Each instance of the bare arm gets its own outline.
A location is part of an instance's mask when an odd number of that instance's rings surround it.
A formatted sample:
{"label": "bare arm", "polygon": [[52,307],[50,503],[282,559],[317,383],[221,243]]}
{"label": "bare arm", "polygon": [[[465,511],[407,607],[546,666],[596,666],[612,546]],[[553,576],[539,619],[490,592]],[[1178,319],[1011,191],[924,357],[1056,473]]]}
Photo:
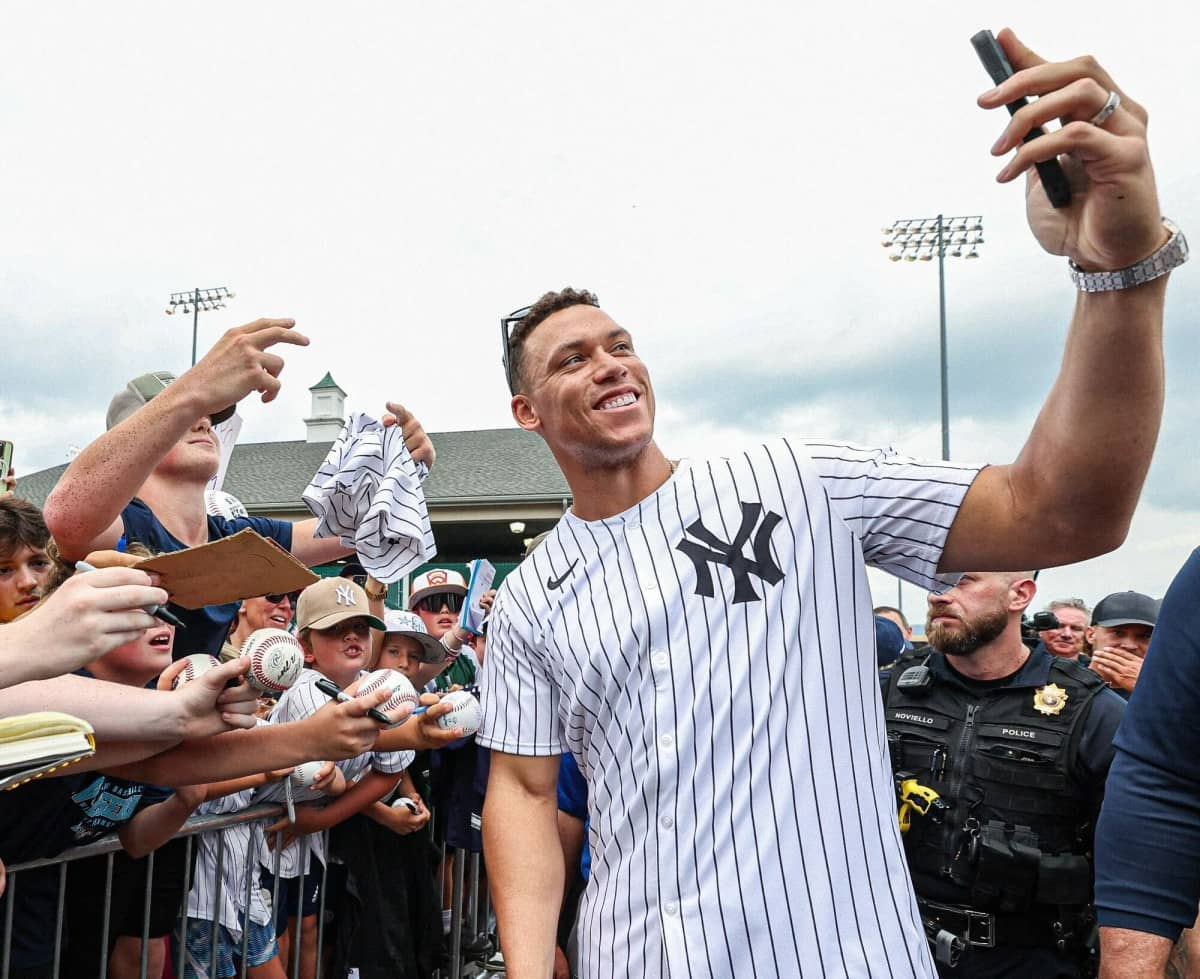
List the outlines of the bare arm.
{"label": "bare arm", "polygon": [[286,816],[263,830],[269,840],[274,840],[276,832],[283,834],[278,845],[285,846],[294,838],[332,827],[352,816],[369,808],[395,787],[402,773],[387,773],[371,770],[336,800],[323,807],[302,806],[296,807],[296,819],[293,824]]}
{"label": "bare arm", "polygon": [[305,719],[291,723],[261,726],[201,740],[188,741],[143,761],[111,769],[112,773],[127,779],[168,786],[217,781],[259,773],[265,770],[288,768],[315,759],[337,760],[351,757],[373,748],[379,733],[379,725],[364,714],[368,708],[384,702],[390,696],[386,689],[344,703],[332,702]]}
{"label": "bare arm", "polygon": [[[1125,537],[1153,452],[1162,413],[1163,391],[1162,322],[1166,285],[1162,278],[1128,290],[1078,295],[1060,372],[1024,447],[1013,464],[985,469],[968,492],[948,537],[940,566],[947,571],[1044,567],[1078,561],[1118,547]],[[1018,178],[1038,161],[1060,153],[1072,180],[1074,198],[1069,208],[1053,209],[1035,179],[1027,188],[1027,211],[1031,229],[1047,252],[1068,257],[1089,271],[1127,268],[1152,254],[1167,241],[1146,142],[1146,111],[1123,92],[1121,106],[1102,127],[1087,122],[1118,84],[1091,58],[1048,64],[1006,30],[998,36],[1018,73],[979,99],[979,105],[993,110],[1022,94],[1040,97],[1010,120],[992,153],[1017,152],[997,177],[1002,183]],[[1064,119],[1063,128],[1025,144],[1021,140],[1031,127],[1056,117]],[[1051,479],[1052,473],[1068,473],[1069,478]]]}
{"label": "bare arm", "polygon": [[1120,928],[1102,927],[1100,931],[1101,946],[1100,979],[1128,979],[1133,976],[1142,979],[1163,979],[1173,944],[1170,939],[1157,935]]}
{"label": "bare arm", "polygon": [[262,319],[227,332],[203,359],[129,418],[91,443],[73,460],[46,501],[43,515],[64,556],[78,559],[91,550],[113,546],[121,532],[120,514],[175,443],[205,416],[232,405],[251,392],[260,391],[264,401],[272,401],[279,389],[278,377],[284,360],[267,349],[278,343],[307,345],[307,338],[291,329],[295,321]]}
{"label": "bare arm", "polygon": [[523,757],[494,751],[483,817],[483,839],[508,974],[523,977],[551,977],[556,943],[556,926],[563,893],[564,871],[563,851],[558,838],[556,788],[560,761],[559,756]]}
{"label": "bare arm", "polygon": [[179,829],[204,798],[204,785],[183,788],[162,802],[146,807],[118,830],[118,836],[126,852],[135,859],[142,857],[166,843]]}
{"label": "bare arm", "polygon": [[[250,661],[240,658],[213,669],[193,682],[173,691],[147,690],[74,675],[28,682],[0,691],[0,714],[16,714],[48,709],[71,713],[89,722],[96,732],[98,742],[115,741],[146,742],[146,752],[160,749],[162,742],[171,743],[186,738],[197,738],[254,725],[255,694],[245,683],[226,689],[225,681],[245,674]],[[89,762],[77,770],[97,767]]]}
{"label": "bare arm", "polygon": [[[1055,566],[1079,561],[1116,548],[1124,540],[1155,446],[1163,402],[1162,316],[1166,282],[1162,279],[1120,293],[1080,294],[1060,373],[1017,460],[1010,465],[984,468],[970,489],[949,533],[939,569],[946,571]],[[1072,473],[1069,479],[1049,479],[1047,473]],[[1119,382],[1112,380],[1113,365],[1120,364]]]}

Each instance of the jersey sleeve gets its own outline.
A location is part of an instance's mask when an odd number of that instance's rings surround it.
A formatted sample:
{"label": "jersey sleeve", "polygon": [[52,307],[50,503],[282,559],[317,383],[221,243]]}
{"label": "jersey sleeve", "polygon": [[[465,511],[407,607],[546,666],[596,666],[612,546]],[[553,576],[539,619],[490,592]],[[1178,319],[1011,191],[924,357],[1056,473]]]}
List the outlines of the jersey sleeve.
{"label": "jersey sleeve", "polygon": [[396,751],[376,752],[372,753],[371,766],[375,771],[387,774],[399,774],[408,768],[415,758],[415,752],[407,750],[398,750]]}
{"label": "jersey sleeve", "polygon": [[553,675],[538,638],[534,608],[517,583],[519,572],[505,579],[490,617],[487,648],[480,683],[483,720],[475,739],[481,746],[511,754],[530,756],[560,755],[568,750],[558,712],[562,692]]}
{"label": "jersey sleeve", "polygon": [[967,492],[982,466],[971,464],[922,461],[903,456],[890,449],[869,448],[842,442],[808,440],[803,443],[828,493],[831,507],[861,540],[865,562],[922,588],[941,592],[955,583],[959,575],[939,576],[937,569],[948,532]]}
{"label": "jersey sleeve", "polygon": [[1167,591],[1141,672],[1115,738],[1116,754],[1108,779],[1096,836],[1096,905],[1100,925],[1150,933],[1176,940],[1181,930],[1193,924],[1200,899],[1200,863],[1195,858],[1200,851],[1200,728],[1189,721],[1200,713],[1200,573],[1200,550],[1194,551]]}

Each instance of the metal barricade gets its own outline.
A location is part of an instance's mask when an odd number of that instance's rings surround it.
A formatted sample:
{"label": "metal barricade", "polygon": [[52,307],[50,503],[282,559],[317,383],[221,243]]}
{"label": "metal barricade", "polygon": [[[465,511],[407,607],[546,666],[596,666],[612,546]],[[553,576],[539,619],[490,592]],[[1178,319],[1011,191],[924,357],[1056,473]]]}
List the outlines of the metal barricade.
{"label": "metal barricade", "polygon": [[[442,863],[449,857],[454,863],[451,897],[451,928],[448,937],[448,967],[439,973],[439,979],[471,979],[488,974],[482,963],[495,951],[493,919],[482,858],[477,852],[447,848],[441,845]],[[110,900],[113,877],[113,858],[122,848],[115,834],[50,858],[8,866],[5,914],[0,937],[0,979],[9,979],[14,909],[19,901],[22,873],[37,868],[58,866],[52,976],[61,976],[68,863],[90,857],[107,855],[105,892],[100,903],[102,948],[106,948],[112,924]],[[275,820],[285,813],[282,805],[260,804],[233,814],[192,816],[172,839],[185,838],[183,904],[173,936],[176,940],[172,965],[176,979],[185,979],[187,896],[192,886],[194,838],[199,834],[220,831],[239,824]],[[215,977],[226,848],[225,833],[217,832],[212,919],[206,976]],[[149,935],[155,853],[147,854],[139,968],[140,979],[159,979],[149,975],[150,941]],[[304,886],[296,892],[296,929],[284,971],[294,979],[300,975],[303,922],[302,906]],[[317,927],[317,970],[320,977],[325,941],[326,866],[322,871]],[[248,913],[257,852],[247,853],[241,907]],[[279,904],[279,847],[275,847],[271,870],[274,882],[271,897],[272,915]],[[247,976],[249,928],[243,927],[239,953],[241,978]],[[94,975],[107,979],[108,954],[102,954]],[[308,863],[309,839],[301,838],[301,866]],[[440,882],[445,878],[439,865],[439,906],[445,904]],[[256,847],[253,834],[249,846]]]}
{"label": "metal barricade", "polygon": [[[49,858],[8,866],[5,918],[0,946],[0,979],[9,978],[12,946],[14,909],[19,901],[22,873],[33,869],[55,866],[59,867],[52,967],[52,976],[61,975],[67,872],[68,863],[90,857],[107,855],[105,895],[100,906],[102,954],[95,975],[106,979],[108,968],[107,946],[112,925],[110,899],[112,887],[114,855],[122,849],[119,839],[114,835]],[[176,954],[173,964],[177,979],[185,976],[187,897],[192,885],[194,836],[227,829],[234,825],[278,818],[284,811],[281,805],[260,804],[232,814],[192,816],[172,839],[185,838],[183,904],[175,930]],[[217,952],[225,854],[225,833],[217,832],[212,921],[206,975],[217,977]],[[150,944],[149,934],[155,852],[147,855],[139,971],[140,979],[159,979],[148,975]],[[294,978],[299,976],[303,916],[301,912],[304,886],[297,888],[296,928],[288,974]],[[248,911],[258,852],[247,852],[242,907]],[[317,921],[317,967],[320,974],[324,932],[325,869],[322,873],[321,898]],[[278,904],[279,872],[279,847],[274,848],[272,915]],[[240,953],[240,977],[246,977],[249,929],[243,926]],[[307,837],[301,839],[301,865],[307,865],[310,842]],[[250,835],[250,848],[255,851],[255,838]]]}

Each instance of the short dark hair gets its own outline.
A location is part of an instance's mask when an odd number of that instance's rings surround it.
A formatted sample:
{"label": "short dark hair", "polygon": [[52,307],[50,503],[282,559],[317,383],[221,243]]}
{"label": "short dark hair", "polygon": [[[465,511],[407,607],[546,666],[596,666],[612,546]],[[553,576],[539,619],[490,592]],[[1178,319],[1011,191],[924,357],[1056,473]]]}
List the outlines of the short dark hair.
{"label": "short dark hair", "polygon": [[32,503],[8,494],[0,498],[0,555],[9,557],[22,547],[38,550],[46,548],[50,535],[41,511]]}
{"label": "short dark hair", "polygon": [[878,615],[882,615],[886,613],[893,613],[900,619],[905,630],[911,627],[904,613],[898,608],[886,605],[881,605],[873,608],[873,614]]}
{"label": "short dark hair", "polygon": [[561,290],[544,293],[516,323],[507,339],[509,354],[509,383],[511,392],[515,394],[524,389],[523,360],[524,344],[531,332],[542,322],[556,312],[578,305],[588,305],[599,308],[598,296],[589,291],[567,287]]}

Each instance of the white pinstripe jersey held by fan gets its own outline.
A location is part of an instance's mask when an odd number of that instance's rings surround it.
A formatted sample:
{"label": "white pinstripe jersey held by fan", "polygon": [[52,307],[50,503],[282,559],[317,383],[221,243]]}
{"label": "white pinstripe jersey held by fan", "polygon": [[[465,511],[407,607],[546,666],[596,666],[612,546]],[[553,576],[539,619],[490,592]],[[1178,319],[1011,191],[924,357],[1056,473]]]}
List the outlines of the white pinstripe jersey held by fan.
{"label": "white pinstripe jersey held by fan", "polygon": [[592,874],[579,912],[579,970],[582,977],[932,977],[934,973],[901,848],[875,665],[872,604],[864,565],[881,567],[925,588],[941,587],[936,571],[945,536],[978,467],[916,462],[890,452],[833,442],[780,440],[728,458],[686,463],[658,490],[622,514],[589,522],[567,513],[541,547],[504,581],[492,615],[483,681],[484,721],[477,741],[496,750],[529,756],[573,752],[588,780]]}

